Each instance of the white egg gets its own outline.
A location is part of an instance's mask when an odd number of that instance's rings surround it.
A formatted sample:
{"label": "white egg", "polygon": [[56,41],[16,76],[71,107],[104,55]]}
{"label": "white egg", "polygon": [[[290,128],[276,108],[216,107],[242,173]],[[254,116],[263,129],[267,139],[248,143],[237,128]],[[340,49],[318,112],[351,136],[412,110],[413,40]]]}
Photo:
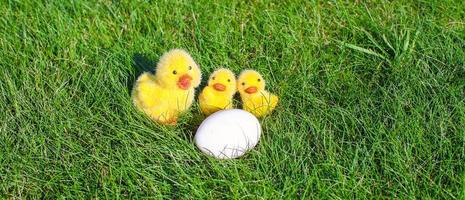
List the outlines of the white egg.
{"label": "white egg", "polygon": [[220,159],[236,158],[243,155],[249,150],[255,147],[259,140],[261,133],[261,127],[257,118],[249,112],[238,109],[231,109],[216,112],[205,119],[198,128],[194,140],[195,144],[202,152]]}

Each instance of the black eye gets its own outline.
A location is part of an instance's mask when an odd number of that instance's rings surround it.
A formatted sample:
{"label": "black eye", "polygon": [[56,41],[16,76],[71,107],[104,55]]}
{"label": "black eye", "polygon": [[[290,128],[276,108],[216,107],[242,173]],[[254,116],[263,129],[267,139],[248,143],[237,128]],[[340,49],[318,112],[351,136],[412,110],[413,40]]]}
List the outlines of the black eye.
{"label": "black eye", "polygon": [[262,79],[258,79],[258,82],[262,81],[260,80]]}
{"label": "black eye", "polygon": [[189,70],[192,70],[192,66],[189,66]]}
{"label": "black eye", "polygon": [[245,84],[245,82],[242,82],[243,87]]}
{"label": "black eye", "polygon": [[215,77],[212,77],[212,80],[215,80]]}
{"label": "black eye", "polygon": [[229,79],[226,81],[230,82],[232,80]]}
{"label": "black eye", "polygon": [[176,74],[177,74],[177,71],[176,70],[172,70],[174,71],[171,73]]}

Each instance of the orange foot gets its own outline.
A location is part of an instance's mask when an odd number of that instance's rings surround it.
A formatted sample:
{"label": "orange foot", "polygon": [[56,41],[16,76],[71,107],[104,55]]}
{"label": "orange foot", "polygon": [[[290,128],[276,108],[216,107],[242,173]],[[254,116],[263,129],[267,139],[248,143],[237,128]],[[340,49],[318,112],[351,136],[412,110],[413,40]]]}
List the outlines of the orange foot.
{"label": "orange foot", "polygon": [[177,119],[175,118],[171,118],[173,119],[170,119],[164,122],[164,124],[169,125],[175,126],[177,123]]}

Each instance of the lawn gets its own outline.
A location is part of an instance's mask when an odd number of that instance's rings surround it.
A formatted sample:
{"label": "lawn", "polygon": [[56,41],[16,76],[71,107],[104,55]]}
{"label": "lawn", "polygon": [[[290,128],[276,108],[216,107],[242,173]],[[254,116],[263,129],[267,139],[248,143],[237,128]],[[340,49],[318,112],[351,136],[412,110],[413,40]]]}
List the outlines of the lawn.
{"label": "lawn", "polygon": [[[0,1],[0,198],[122,198],[163,197],[169,199],[351,199],[355,198],[438,199],[465,199],[465,1],[460,1],[296,1],[152,1]],[[204,83],[211,72],[220,66],[228,67],[237,74],[248,68],[259,70],[267,82],[267,89],[280,96],[280,104],[272,115],[260,120],[264,132],[258,146],[242,158],[231,160],[217,160],[204,155],[193,145],[193,136],[202,119],[197,104],[181,118],[176,127],[158,126],[133,106],[130,96],[134,80],[142,71],[153,71],[158,58],[171,48],[185,48],[202,68]]]}

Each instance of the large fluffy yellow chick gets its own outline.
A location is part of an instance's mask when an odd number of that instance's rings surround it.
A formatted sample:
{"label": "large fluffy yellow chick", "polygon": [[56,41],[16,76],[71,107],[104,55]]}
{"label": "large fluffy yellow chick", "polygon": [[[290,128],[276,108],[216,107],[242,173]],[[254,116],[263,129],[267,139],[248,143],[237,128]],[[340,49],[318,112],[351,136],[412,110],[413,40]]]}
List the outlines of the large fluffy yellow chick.
{"label": "large fluffy yellow chick", "polygon": [[194,98],[195,88],[200,84],[201,78],[201,72],[198,66],[190,55],[186,51],[179,49],[173,49],[163,55],[158,62],[155,75],[147,72],[139,76],[135,84],[132,95],[133,101],[136,107],[148,115],[153,120],[162,124],[176,124],[179,114],[191,107]]}
{"label": "large fluffy yellow chick", "polygon": [[272,94],[265,90],[265,82],[263,78],[257,71],[251,70],[244,70],[240,75],[237,82],[237,90],[239,91],[243,105],[243,109],[253,114],[257,117],[261,117],[270,114],[274,109],[277,105],[278,101],[278,97],[276,95]]}
{"label": "large fluffy yellow chick", "polygon": [[202,91],[199,97],[199,103],[201,111],[207,116],[217,111],[225,109],[229,109],[233,107],[233,103],[232,99],[236,91],[236,81],[235,76],[233,72],[225,68],[221,68],[212,73],[209,79],[208,84]]}

